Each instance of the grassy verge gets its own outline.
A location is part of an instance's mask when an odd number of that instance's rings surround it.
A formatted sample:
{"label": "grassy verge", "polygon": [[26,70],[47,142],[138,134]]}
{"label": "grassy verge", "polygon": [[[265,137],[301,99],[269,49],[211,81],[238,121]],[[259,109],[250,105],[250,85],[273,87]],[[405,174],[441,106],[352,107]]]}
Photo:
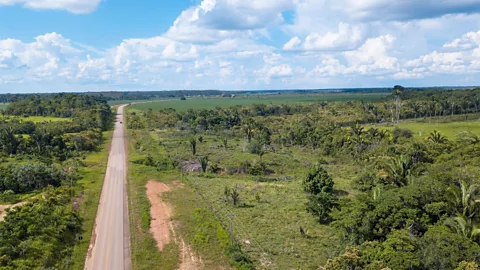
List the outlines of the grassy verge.
{"label": "grassy verge", "polygon": [[78,211],[83,219],[83,240],[75,246],[72,257],[73,265],[72,269],[83,269],[85,260],[90,242],[92,232],[94,225],[102,188],[107,165],[110,145],[112,137],[112,131],[104,132],[105,141],[99,151],[89,154],[84,162],[86,166],[81,168],[79,173],[84,177],[81,180],[77,181],[76,194],[80,194],[79,198],[80,202]]}
{"label": "grassy verge", "polygon": [[149,155],[163,157],[169,155],[160,144],[156,134],[148,131],[129,131],[129,164],[128,183],[131,238],[132,258],[132,269],[158,269],[161,264],[161,270],[177,269],[180,263],[181,251],[179,246],[172,241],[161,253],[157,249],[155,241],[149,231],[150,221],[150,204],[146,195],[145,185],[150,179],[164,182],[175,187],[172,191],[166,194],[164,198],[169,202],[173,209],[172,221],[175,226],[175,234],[184,240],[202,260],[205,269],[228,269],[228,263],[226,258],[223,254],[225,243],[229,242],[225,232],[202,199],[195,191],[186,186],[173,184],[173,181],[178,180],[180,176],[177,170],[159,171],[155,168],[140,164],[136,161]]}
{"label": "grassy verge", "polygon": [[[128,178],[129,213],[132,263],[132,269],[158,269],[161,264],[163,269],[174,269],[178,264],[178,260],[179,248],[174,244],[170,244],[165,247],[165,250],[161,255],[158,251],[155,241],[149,231],[150,219],[149,208],[150,210],[150,204],[146,195],[146,182],[151,179],[163,179],[162,175],[158,175],[158,172],[152,168],[145,167],[134,163],[133,162],[143,155],[146,150],[153,151],[158,150],[156,145],[150,140],[148,140],[148,134],[144,134],[137,131],[128,131],[128,159],[129,163]],[[136,147],[137,142],[142,144],[142,147]]]}

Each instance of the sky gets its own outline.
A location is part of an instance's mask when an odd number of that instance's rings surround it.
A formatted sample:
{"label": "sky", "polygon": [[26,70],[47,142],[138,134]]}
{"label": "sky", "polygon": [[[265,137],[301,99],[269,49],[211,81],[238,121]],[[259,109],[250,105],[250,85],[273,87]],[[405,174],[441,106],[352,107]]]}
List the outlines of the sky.
{"label": "sky", "polygon": [[480,85],[480,0],[205,0],[0,0],[0,93],[47,92],[206,89],[236,90],[389,87],[398,84],[406,86],[467,86]]}

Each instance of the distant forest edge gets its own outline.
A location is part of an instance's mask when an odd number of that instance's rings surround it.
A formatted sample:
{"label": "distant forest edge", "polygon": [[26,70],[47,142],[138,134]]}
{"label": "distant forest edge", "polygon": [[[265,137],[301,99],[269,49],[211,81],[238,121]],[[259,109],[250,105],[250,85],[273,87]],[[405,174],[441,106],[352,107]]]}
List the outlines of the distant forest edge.
{"label": "distant forest edge", "polygon": [[[98,97],[106,101],[120,101],[124,100],[131,101],[152,100],[187,97],[198,96],[205,96],[240,95],[265,95],[281,93],[282,94],[308,94],[331,93],[390,93],[392,88],[384,88],[357,88],[335,89],[301,89],[279,90],[226,91],[222,90],[187,90],[165,91],[127,91],[123,92],[115,91],[76,93]],[[0,94],[0,109],[5,106],[3,103],[8,103],[27,99],[33,96],[53,97],[61,93],[27,94],[21,94],[9,93],[7,94]],[[423,88],[415,87],[410,88],[406,88],[406,90],[416,90],[420,91],[427,90],[437,90],[441,91],[463,89],[472,89],[477,87],[427,87]]]}

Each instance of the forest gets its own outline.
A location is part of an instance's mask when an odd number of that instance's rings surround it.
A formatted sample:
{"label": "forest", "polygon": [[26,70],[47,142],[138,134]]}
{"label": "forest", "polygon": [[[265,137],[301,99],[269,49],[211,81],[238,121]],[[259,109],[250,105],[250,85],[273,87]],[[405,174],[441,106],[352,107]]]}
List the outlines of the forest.
{"label": "forest", "polygon": [[84,232],[83,223],[84,218],[78,211],[77,194],[75,190],[76,182],[84,177],[86,157],[97,150],[105,140],[103,132],[111,129],[113,118],[112,110],[105,101],[85,95],[58,94],[56,95],[32,95],[27,98],[9,104],[0,117],[0,204],[7,205],[18,203],[15,208],[6,209],[0,224],[0,269],[71,269],[73,263],[71,258],[74,247],[80,242],[79,237]]}
{"label": "forest", "polygon": [[[173,179],[182,171],[182,179],[200,195],[225,231],[232,230],[234,243],[224,248],[231,266],[240,269],[477,269],[480,262],[480,172],[480,133],[476,130],[450,130],[458,123],[476,126],[479,122],[480,89],[450,90],[417,90],[394,86],[390,95],[379,101],[320,102],[291,105],[259,105],[179,111],[173,109],[128,111],[127,124],[132,152],[130,167],[136,174],[130,177],[141,183],[139,176],[148,172],[150,177]],[[218,242],[215,232],[202,228],[189,231],[190,241],[200,256],[209,257],[209,251],[201,247]],[[433,128],[430,132],[408,128],[417,125]],[[175,222],[188,224],[188,220],[180,216]],[[148,210],[142,209],[141,216],[149,215]],[[200,241],[197,235],[208,235]],[[177,202],[173,199],[169,202],[175,206]]]}

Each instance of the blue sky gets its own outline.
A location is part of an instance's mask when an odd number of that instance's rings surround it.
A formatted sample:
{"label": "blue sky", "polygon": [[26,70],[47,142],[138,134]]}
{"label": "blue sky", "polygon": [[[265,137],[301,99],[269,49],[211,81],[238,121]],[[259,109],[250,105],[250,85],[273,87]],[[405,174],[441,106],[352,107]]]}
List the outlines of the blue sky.
{"label": "blue sky", "polygon": [[402,84],[407,86],[480,85],[480,0],[405,0],[401,1],[377,0],[166,0],[159,1],[104,0],[0,0],[0,93],[13,92],[36,92],[126,90],[213,89],[263,89],[376,87]]}

